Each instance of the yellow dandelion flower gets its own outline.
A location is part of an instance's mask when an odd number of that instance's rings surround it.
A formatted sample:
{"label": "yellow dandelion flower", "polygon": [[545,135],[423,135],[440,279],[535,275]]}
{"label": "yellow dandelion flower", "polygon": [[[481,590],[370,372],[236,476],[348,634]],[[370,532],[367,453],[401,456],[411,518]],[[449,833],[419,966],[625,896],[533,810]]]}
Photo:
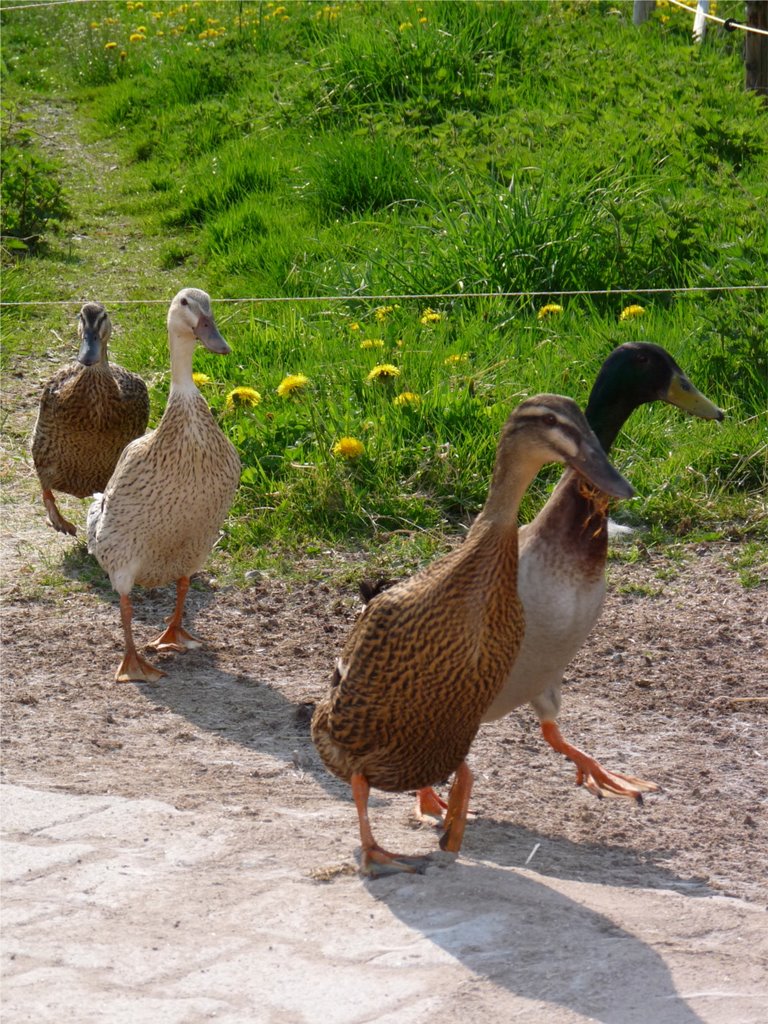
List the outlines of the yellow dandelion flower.
{"label": "yellow dandelion flower", "polygon": [[469,357],[465,354],[454,354],[449,356],[444,359],[444,365],[449,366],[467,362]]}
{"label": "yellow dandelion flower", "polygon": [[421,396],[416,393],[406,391],[396,396],[393,400],[393,404],[398,407],[413,408],[417,408],[421,402]]}
{"label": "yellow dandelion flower", "polygon": [[136,42],[145,41],[146,39],[145,35],[135,32],[129,36],[129,42]]}
{"label": "yellow dandelion flower", "polygon": [[352,331],[358,331],[362,328],[360,328],[360,324],[357,322],[353,322],[349,324],[349,330]]}
{"label": "yellow dandelion flower", "polygon": [[309,378],[303,374],[291,374],[286,376],[277,388],[277,394],[281,397],[288,397],[305,389],[310,383]]}
{"label": "yellow dandelion flower", "polygon": [[100,26],[98,22],[92,22],[90,23],[90,27],[93,31],[94,30],[98,29]]}
{"label": "yellow dandelion flower", "polygon": [[384,382],[392,380],[400,376],[401,371],[395,366],[391,364],[379,364],[372,369],[367,376],[367,382],[379,381]]}
{"label": "yellow dandelion flower", "polygon": [[200,388],[199,387],[210,384],[212,383],[212,379],[206,374],[201,372],[194,372],[192,375],[193,381],[196,387]]}
{"label": "yellow dandelion flower", "polygon": [[104,50],[109,50],[114,49],[117,47],[117,43],[113,41],[110,41],[105,44]]}
{"label": "yellow dandelion flower", "polygon": [[382,339],[374,339],[369,338],[361,340],[359,347],[364,350],[379,349],[384,347],[384,343]]}
{"label": "yellow dandelion flower", "polygon": [[348,460],[355,460],[364,454],[365,450],[364,444],[354,437],[346,436],[340,439],[333,447],[333,453]]}
{"label": "yellow dandelion flower", "polygon": [[624,308],[621,312],[619,317],[620,321],[624,321],[642,316],[645,312],[645,308],[635,303]]}
{"label": "yellow dandelion flower", "polygon": [[420,323],[423,325],[427,325],[439,322],[442,320],[442,313],[427,307],[420,318]]}
{"label": "yellow dandelion flower", "polygon": [[538,310],[537,319],[541,320],[554,315],[560,315],[563,311],[563,307],[556,303],[548,303]]}
{"label": "yellow dandelion flower", "polygon": [[411,21],[406,21],[399,24],[399,30],[401,33],[408,30],[413,28]]}
{"label": "yellow dandelion flower", "polygon": [[237,408],[244,408],[257,406],[261,401],[261,397],[260,393],[249,387],[242,386],[234,388],[227,396],[225,409],[228,412],[232,411]]}
{"label": "yellow dandelion flower", "polygon": [[390,306],[383,306],[377,307],[374,311],[375,319],[380,322],[385,320],[394,310],[394,306],[388,305]]}

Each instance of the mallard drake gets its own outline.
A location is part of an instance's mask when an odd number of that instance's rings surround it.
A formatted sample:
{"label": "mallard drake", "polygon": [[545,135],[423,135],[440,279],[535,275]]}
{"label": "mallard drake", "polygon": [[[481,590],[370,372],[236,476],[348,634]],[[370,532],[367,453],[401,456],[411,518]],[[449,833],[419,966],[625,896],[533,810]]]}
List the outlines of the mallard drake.
{"label": "mallard drake", "polygon": [[46,384],[40,402],[31,442],[31,453],[42,491],[42,498],[50,525],[59,532],[76,536],[76,526],[60,514],[52,491],[57,490],[82,498],[103,491],[125,446],[146,431],[150,408],[147,388],[140,376],[108,362],[107,348],[113,327],[104,305],[89,301],[80,309],[77,329],[81,344],[77,360],[58,371]]}
{"label": "mallard drake", "polygon": [[[545,741],[577,765],[577,783],[598,796],[610,795],[633,798],[642,803],[642,793],[657,790],[656,784],[605,769],[592,757],[565,741],[557,724],[564,671],[587,637],[599,615],[605,597],[608,536],[608,496],[591,487],[574,471],[567,468],[553,493],[534,520],[520,529],[517,591],[525,610],[525,634],[516,659],[501,688],[482,716],[484,722],[496,720],[529,701],[538,716]],[[668,352],[657,344],[625,343],[609,354],[596,379],[584,414],[606,453],[629,415],[641,404],[662,400],[700,418],[722,420],[724,413],[698,391]],[[417,795],[421,814],[439,816],[445,804],[428,788]]]}
{"label": "mallard drake", "polygon": [[391,792],[419,789],[456,773],[447,806],[446,828],[440,844],[446,851],[459,852],[473,777],[465,760],[484,713],[510,673],[524,630],[523,610],[516,591],[518,546],[517,511],[522,494],[541,466],[550,461],[567,462],[583,479],[618,498],[632,495],[631,487],[610,465],[580,410],[569,398],[541,394],[520,404],[510,415],[501,433],[488,498],[462,545],[416,575],[375,596],[358,619],[338,661],[328,696],[318,704],[312,719],[312,737],[328,770],[350,783],[358,814],[362,849],[361,871],[370,875],[421,869],[425,858],[405,858],[382,849],[373,838],[367,811],[370,786]]}
{"label": "mallard drake", "polygon": [[135,583],[152,588],[176,580],[177,601],[166,630],[150,646],[158,650],[183,650],[200,646],[200,641],[181,626],[190,576],[202,566],[217,538],[238,486],[241,462],[233,445],[223,434],[194,383],[192,373],[193,353],[198,339],[210,352],[225,355],[231,351],[215,325],[209,296],[203,291],[186,287],[173,298],[167,318],[171,369],[171,386],[166,408],[156,430],[132,442],[124,451],[103,494],[97,495],[88,515],[88,549],[107,572],[120,598],[121,619],[125,638],[125,654],[116,674],[116,681],[154,681],[165,674],[138,654],[132,637],[130,592]]}

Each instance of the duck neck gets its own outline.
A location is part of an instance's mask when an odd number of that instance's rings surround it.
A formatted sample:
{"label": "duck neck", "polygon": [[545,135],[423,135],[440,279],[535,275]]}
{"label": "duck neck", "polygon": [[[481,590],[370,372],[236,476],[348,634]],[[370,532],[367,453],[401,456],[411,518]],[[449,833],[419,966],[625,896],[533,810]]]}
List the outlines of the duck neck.
{"label": "duck neck", "polygon": [[194,338],[192,344],[188,344],[185,339],[169,338],[171,371],[171,391],[177,393],[191,393],[197,390],[193,380],[192,374],[194,346]]}
{"label": "duck neck", "polygon": [[586,419],[607,454],[620,430],[633,411],[642,403],[635,400],[625,391],[614,391],[598,378],[592,390],[585,412]]}
{"label": "duck neck", "polygon": [[541,461],[516,456],[510,458],[511,452],[497,457],[487,499],[479,518],[485,523],[492,523],[497,529],[517,532],[519,505],[528,486],[532,481],[541,467]]}

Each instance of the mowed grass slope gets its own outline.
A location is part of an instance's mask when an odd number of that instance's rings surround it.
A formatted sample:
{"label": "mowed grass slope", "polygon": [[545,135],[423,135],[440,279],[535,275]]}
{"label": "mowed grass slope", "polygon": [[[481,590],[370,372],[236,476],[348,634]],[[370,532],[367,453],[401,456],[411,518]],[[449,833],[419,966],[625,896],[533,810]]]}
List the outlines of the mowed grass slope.
{"label": "mowed grass slope", "polygon": [[[577,3],[89,3],[2,15],[5,149],[30,161],[36,146],[24,136],[24,111],[54,101],[73,101],[85,145],[117,150],[119,164],[100,190],[77,199],[77,225],[109,208],[147,240],[148,263],[141,284],[99,292],[99,268],[73,254],[66,220],[27,256],[6,253],[4,299],[71,299],[84,293],[107,304],[117,325],[114,356],[151,379],[155,418],[161,412],[168,385],[163,306],[120,305],[119,300],[170,299],[180,282],[204,287],[218,300],[217,315],[235,354],[229,360],[198,353],[199,384],[243,457],[243,482],[224,542],[243,571],[280,551],[321,553],[335,546],[359,544],[401,559],[404,536],[427,554],[476,512],[485,497],[499,427],[517,400],[542,390],[568,394],[584,404],[601,361],[620,341],[646,339],[668,347],[700,389],[728,411],[724,424],[701,423],[659,405],[634,414],[613,455],[639,493],[616,517],[652,527],[652,536],[765,535],[768,300],[764,291],[694,290],[765,284],[768,261],[768,112],[757,98],[744,92],[741,40],[716,30],[694,47],[687,14],[666,7],[641,29],[631,26],[631,4]],[[37,345],[51,308],[4,308],[6,357]],[[523,516],[533,516],[560,470],[544,470],[525,502]],[[724,3],[718,13],[741,17],[743,5]],[[621,294],[556,295],[609,289]]]}

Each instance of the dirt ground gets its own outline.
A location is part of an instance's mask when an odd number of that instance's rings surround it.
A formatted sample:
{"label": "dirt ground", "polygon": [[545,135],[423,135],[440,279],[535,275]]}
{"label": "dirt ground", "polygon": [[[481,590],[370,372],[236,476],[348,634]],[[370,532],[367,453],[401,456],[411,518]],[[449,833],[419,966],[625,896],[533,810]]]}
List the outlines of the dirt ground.
{"label": "dirt ground", "polygon": [[[663,788],[643,805],[596,799],[574,786],[574,770],[547,747],[528,708],[482,730],[472,751],[474,816],[459,860],[440,854],[425,875],[364,882],[356,873],[356,818],[347,787],[325,773],[308,735],[312,704],[325,692],[335,656],[360,606],[357,594],[318,581],[295,587],[262,575],[241,591],[203,573],[189,596],[189,621],[207,643],[203,650],[157,657],[169,676],[156,685],[113,683],[122,647],[117,603],[111,591],[82,582],[89,561],[78,542],[47,530],[20,440],[31,424],[34,385],[9,414],[11,481],[3,493],[3,1008],[6,1021],[256,1022],[477,1021],[758,1024],[768,1004],[768,760],[766,685],[767,584],[745,590],[734,567],[739,545],[697,543],[665,555],[651,552],[633,565],[611,561],[606,611],[570,670],[560,723],[566,737],[615,769],[656,781]],[[435,829],[413,821],[411,797],[374,795],[373,827],[384,844],[407,853],[436,849]],[[136,636],[148,641],[172,607],[172,590],[135,591]],[[83,524],[86,504],[65,499],[64,508]]]}

